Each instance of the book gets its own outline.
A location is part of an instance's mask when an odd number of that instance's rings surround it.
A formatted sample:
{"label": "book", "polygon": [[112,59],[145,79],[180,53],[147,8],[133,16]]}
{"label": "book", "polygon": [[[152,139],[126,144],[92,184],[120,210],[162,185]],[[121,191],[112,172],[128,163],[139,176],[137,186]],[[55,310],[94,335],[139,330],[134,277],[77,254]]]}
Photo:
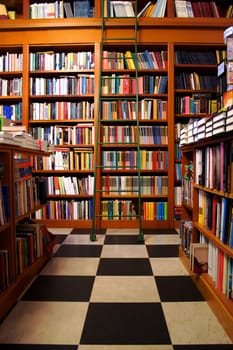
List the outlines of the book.
{"label": "book", "polygon": [[175,0],[175,8],[176,16],[179,17],[189,17],[188,9],[186,5],[187,1],[183,0]]}
{"label": "book", "polygon": [[64,5],[65,17],[68,18],[73,18],[74,16],[72,8],[70,2],[66,1],[65,0]]}
{"label": "book", "polygon": [[0,4],[0,19],[8,19],[8,15],[6,5],[4,4]]}
{"label": "book", "polygon": [[192,272],[200,274],[209,272],[208,271],[208,244],[202,243],[191,243],[190,248],[190,266]]}

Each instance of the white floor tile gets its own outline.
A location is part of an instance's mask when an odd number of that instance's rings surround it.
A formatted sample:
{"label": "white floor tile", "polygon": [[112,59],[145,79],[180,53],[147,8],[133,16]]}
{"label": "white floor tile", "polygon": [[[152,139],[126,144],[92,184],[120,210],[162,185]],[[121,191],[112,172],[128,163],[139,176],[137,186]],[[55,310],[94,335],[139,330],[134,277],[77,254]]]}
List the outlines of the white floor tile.
{"label": "white floor tile", "polygon": [[145,246],[143,245],[104,245],[102,251],[101,257],[104,258],[148,258],[148,254]]}
{"label": "white floor tile", "polygon": [[168,302],[162,304],[171,339],[173,344],[231,344],[231,341],[206,302]]}
{"label": "white floor tile", "polygon": [[28,344],[32,343],[37,344],[67,344],[74,345],[79,343],[83,326],[87,311],[88,303],[82,302],[27,302],[23,301],[18,303],[0,327],[0,343],[9,343]]}
{"label": "white floor tile", "polygon": [[152,276],[97,276],[95,280],[92,292],[91,298],[91,302],[160,302],[160,299],[153,275]]}
{"label": "white floor tile", "polygon": [[168,257],[166,258],[150,258],[151,265],[153,272],[154,276],[161,276],[184,275],[188,275],[188,273],[181,261],[177,256],[177,258]]}
{"label": "white floor tile", "polygon": [[48,263],[40,273],[42,275],[80,275],[95,276],[96,274],[99,262],[99,258],[75,258],[57,257],[59,258],[53,257]]}

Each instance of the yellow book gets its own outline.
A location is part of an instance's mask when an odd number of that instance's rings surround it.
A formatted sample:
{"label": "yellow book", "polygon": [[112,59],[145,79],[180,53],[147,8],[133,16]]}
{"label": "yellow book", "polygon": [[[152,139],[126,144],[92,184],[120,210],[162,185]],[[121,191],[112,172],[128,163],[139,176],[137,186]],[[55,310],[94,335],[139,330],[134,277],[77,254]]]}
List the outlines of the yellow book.
{"label": "yellow book", "polygon": [[135,65],[131,51],[129,51],[129,50],[125,52],[125,60],[127,65],[129,69],[135,69]]}
{"label": "yellow book", "polygon": [[144,13],[144,17],[151,17],[151,15],[153,12],[156,6],[156,2],[155,4],[151,4],[148,8],[146,12]]}

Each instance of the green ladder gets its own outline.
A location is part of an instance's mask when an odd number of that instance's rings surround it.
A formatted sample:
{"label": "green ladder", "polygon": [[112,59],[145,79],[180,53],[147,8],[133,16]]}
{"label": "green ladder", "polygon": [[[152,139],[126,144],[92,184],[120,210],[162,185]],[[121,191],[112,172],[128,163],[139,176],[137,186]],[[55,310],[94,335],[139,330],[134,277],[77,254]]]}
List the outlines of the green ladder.
{"label": "green ladder", "polygon": [[[96,214],[96,197],[98,192],[107,192],[104,190],[98,189],[97,182],[97,174],[98,168],[103,168],[99,145],[104,144],[100,139],[100,131],[102,120],[102,101],[115,101],[124,99],[130,101],[135,104],[136,128],[136,137],[137,159],[136,163],[138,188],[135,192],[137,193],[137,205],[136,218],[138,218],[139,227],[138,242],[144,242],[144,237],[142,227],[142,217],[141,184],[141,162],[140,139],[140,128],[138,115],[139,109],[138,64],[138,52],[137,47],[138,39],[137,34],[138,36],[137,4],[137,0],[135,1],[134,12],[134,16],[129,18],[133,20],[133,35],[130,37],[116,37],[106,38],[106,27],[105,23],[106,19],[112,18],[104,9],[107,1],[112,2],[108,0],[102,0],[102,37],[100,45],[100,62],[99,87],[99,94],[97,110],[97,119],[95,131],[95,145],[96,155],[94,163],[94,186],[93,209],[92,227],[90,237],[91,242],[96,240],[96,234],[97,220],[102,216],[100,207],[100,214]],[[135,69],[126,72],[130,75],[130,79],[135,79],[136,83],[136,93],[131,96],[112,96],[114,95],[108,96],[102,94],[102,83],[104,70],[103,69],[103,53],[105,46],[108,42],[115,43],[120,43],[125,42],[131,47],[133,47],[132,56]],[[120,193],[127,192],[127,190],[120,189]],[[122,144],[131,144],[128,142],[119,142]],[[111,169],[119,169],[119,167],[117,166]],[[112,79],[111,74],[108,79]],[[134,124],[130,124],[132,129]],[[121,119],[119,123],[123,123]],[[113,72],[117,74],[117,71]],[[128,120],[124,121],[128,123]],[[129,169],[127,166],[125,169]],[[122,70],[120,72],[122,75]]]}

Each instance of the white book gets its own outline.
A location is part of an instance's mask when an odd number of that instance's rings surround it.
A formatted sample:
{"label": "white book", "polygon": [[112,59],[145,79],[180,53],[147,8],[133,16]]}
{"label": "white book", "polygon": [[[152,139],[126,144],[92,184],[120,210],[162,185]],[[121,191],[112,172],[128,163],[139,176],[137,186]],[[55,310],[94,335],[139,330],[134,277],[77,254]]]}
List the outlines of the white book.
{"label": "white book", "polygon": [[189,17],[188,12],[188,10],[186,5],[186,1],[184,0],[175,0],[175,9],[176,15],[177,17],[181,17],[185,18]]}

